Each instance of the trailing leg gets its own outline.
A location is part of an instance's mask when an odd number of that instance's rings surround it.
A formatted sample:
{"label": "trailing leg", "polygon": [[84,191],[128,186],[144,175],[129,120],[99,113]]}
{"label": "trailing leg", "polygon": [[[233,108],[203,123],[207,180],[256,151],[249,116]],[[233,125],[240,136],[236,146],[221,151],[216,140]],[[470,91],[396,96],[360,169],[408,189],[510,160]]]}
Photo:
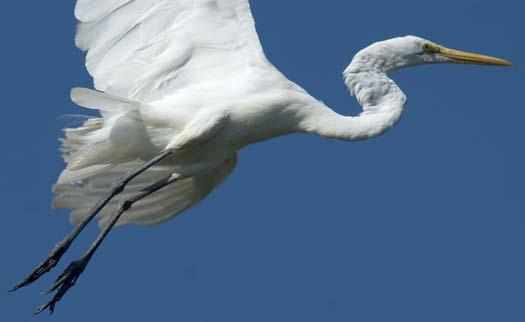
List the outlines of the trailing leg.
{"label": "trailing leg", "polygon": [[10,290],[11,292],[28,285],[32,283],[54,267],[76,238],[85,227],[102,209],[112,198],[121,193],[130,181],[145,171],[170,155],[174,153],[174,149],[168,149],[161,152],[141,166],[132,171],[113,184],[111,189],[105,194],[103,196],[91,210],[85,219],[71,231],[72,232],[68,235],[54,247],[46,259],[38,266],[29,275]]}
{"label": "trailing leg", "polygon": [[132,207],[133,204],[179,179],[177,176],[173,175],[165,178],[148,187],[131,197],[122,201],[112,215],[110,222],[108,224],[99,235],[95,241],[83,257],[71,263],[59,276],[53,285],[48,290],[45,294],[55,291],[57,291],[51,300],[47,303],[39,307],[35,313],[37,314],[48,308],[52,314],[53,313],[56,303],[59,302],[64,295],[75,283],[104,239],[117,222],[124,212]]}

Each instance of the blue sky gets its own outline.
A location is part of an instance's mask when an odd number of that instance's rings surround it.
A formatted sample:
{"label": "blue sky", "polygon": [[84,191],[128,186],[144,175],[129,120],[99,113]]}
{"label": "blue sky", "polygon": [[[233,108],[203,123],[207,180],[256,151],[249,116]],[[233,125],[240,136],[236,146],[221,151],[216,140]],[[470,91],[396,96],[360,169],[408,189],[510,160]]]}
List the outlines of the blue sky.
{"label": "blue sky", "polygon": [[[516,68],[488,68],[473,66],[429,66],[400,71],[392,75],[410,98],[401,123],[385,136],[365,142],[347,143],[300,135],[287,136],[241,150],[239,164],[230,180],[197,207],[165,225],[147,229],[130,226],[113,231],[73,289],[58,306],[54,321],[229,321],[357,321],[516,322],[525,320],[525,235],[523,123],[525,112],[523,106],[525,47],[523,32],[523,5],[514,0],[493,2],[446,0],[429,3],[418,1],[252,1],[252,7],[263,46],[270,60],[289,77],[342,114],[358,114],[359,106],[347,94],[340,74],[356,52],[372,42],[410,33],[455,48],[500,56],[518,63]],[[83,65],[83,54],[74,47],[73,1],[6,2],[0,25],[2,45],[3,152],[1,189],[4,221],[0,229],[0,248],[3,260],[0,288],[6,290],[32,268],[71,229],[66,214],[50,210],[51,187],[63,165],[57,149],[61,128],[69,123],[58,116],[85,112],[68,101],[70,87],[92,85]],[[90,226],[56,270],[34,285],[15,294],[0,293],[1,321],[48,321],[47,316],[31,317],[32,308],[48,299],[39,295],[67,263],[81,254],[99,231]]]}

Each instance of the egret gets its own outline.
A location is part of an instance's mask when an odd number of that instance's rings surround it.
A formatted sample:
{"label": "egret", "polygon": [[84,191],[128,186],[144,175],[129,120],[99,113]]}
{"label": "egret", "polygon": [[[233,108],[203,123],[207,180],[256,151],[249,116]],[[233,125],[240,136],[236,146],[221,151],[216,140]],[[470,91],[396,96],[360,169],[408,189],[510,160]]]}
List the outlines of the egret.
{"label": "egret", "polygon": [[237,162],[236,152],[250,144],[293,133],[304,133],[348,141],[363,140],[379,136],[391,128],[400,120],[406,101],[405,93],[387,76],[390,72],[407,67],[427,64],[448,63],[511,66],[510,62],[498,58],[454,50],[415,36],[400,37],[375,43],[358,52],[343,73],[345,84],[364,110],[358,116],[346,116],[338,114],[282,74],[266,58],[258,38],[248,0],[77,0],[74,14],[79,22],[76,37],[76,47],[87,52],[86,68],[94,80],[94,89],[75,88],[71,92],[72,101],[85,108],[100,110],[100,117],[89,118],[79,127],[65,129],[61,149],[66,165],[54,186],[54,208],[71,210],[72,232],[56,245],[47,258],[28,276],[15,286],[13,290],[29,285],[55,266],[77,236],[94,217],[98,217],[101,233],[84,256],[68,265],[47,292],[56,292],[49,302],[38,308],[37,314],[48,308],[52,314],[56,304],[75,283],[102,242],[113,227],[130,223],[146,226],[159,224],[198,203],[231,174]]}

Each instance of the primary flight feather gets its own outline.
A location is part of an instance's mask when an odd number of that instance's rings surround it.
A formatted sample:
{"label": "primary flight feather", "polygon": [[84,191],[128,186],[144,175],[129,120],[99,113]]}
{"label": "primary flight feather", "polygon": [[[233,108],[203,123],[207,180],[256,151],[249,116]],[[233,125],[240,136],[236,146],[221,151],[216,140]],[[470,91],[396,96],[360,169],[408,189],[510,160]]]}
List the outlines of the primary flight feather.
{"label": "primary flight feather", "polygon": [[13,290],[30,284],[54,267],[76,237],[96,215],[100,218],[101,234],[84,256],[70,264],[48,291],[57,291],[50,301],[38,309],[37,314],[47,308],[53,313],[56,304],[76,281],[105,237],[114,226],[129,223],[148,225],[161,223],[200,201],[231,174],[237,161],[236,152],[247,145],[291,133],[308,133],[347,141],[368,139],[383,134],[400,120],[407,97],[386,74],[401,68],[432,63],[454,63],[510,66],[509,62],[502,59],[453,50],[418,37],[410,36],[395,38],[373,44],[357,53],[343,73],[345,84],[363,107],[363,112],[357,116],[345,116],[338,114],[281,74],[266,58],[261,47],[247,0],[77,0],[75,15],[79,22],[76,38],[77,47],[87,52],[86,66],[94,81],[95,90],[76,88],[71,91],[71,99],[82,107],[100,110],[101,117],[88,119],[81,127],[65,129],[61,150],[67,164],[54,187],[56,208],[72,209],[71,218],[76,227],[28,277],[15,286]]}

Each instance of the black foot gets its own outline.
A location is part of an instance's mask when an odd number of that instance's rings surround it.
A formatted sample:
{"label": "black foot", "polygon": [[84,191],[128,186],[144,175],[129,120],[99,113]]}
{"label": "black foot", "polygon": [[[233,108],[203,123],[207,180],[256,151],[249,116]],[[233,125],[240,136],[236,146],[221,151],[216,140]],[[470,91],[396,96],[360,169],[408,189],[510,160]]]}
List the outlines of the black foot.
{"label": "black foot", "polygon": [[9,292],[13,292],[32,283],[38,279],[47,272],[51,270],[58,262],[70,245],[70,243],[65,242],[61,242],[55,246],[51,252],[45,260],[30,274],[23,280],[13,287]]}
{"label": "black foot", "polygon": [[45,304],[38,307],[34,314],[38,314],[42,312],[46,309],[49,309],[51,315],[53,313],[56,303],[58,303],[69,289],[74,286],[77,280],[80,275],[84,270],[89,260],[89,259],[85,257],[78,260],[72,262],[60,275],[55,282],[44,294],[48,294],[56,290],[57,292],[50,301]]}

